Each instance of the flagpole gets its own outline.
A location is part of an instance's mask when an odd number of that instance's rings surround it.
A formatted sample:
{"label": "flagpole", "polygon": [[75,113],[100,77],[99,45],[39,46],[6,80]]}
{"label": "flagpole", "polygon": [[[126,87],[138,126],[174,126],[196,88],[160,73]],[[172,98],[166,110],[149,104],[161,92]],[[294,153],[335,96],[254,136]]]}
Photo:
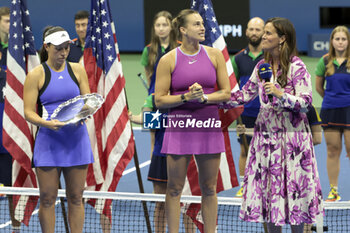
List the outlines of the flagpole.
{"label": "flagpole", "polygon": [[[138,156],[136,146],[136,141],[134,144],[134,157],[133,155],[135,167],[138,180],[139,187],[140,193],[144,193],[144,189],[143,185],[142,178],[140,170]],[[152,233],[152,230],[150,222],[148,209],[145,201],[142,201],[143,208],[144,212],[148,233]],[[129,107],[126,92],[124,87],[124,92],[126,103],[127,108],[129,111]],[[130,121],[130,126],[132,133],[133,131],[132,124]]]}

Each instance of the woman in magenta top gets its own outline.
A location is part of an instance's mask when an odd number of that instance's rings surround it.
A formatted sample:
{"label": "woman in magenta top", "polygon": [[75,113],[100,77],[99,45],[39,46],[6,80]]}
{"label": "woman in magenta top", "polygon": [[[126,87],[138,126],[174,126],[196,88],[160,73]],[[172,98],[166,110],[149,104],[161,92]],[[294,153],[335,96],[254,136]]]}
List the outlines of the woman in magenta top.
{"label": "woman in magenta top", "polygon": [[[202,195],[202,210],[205,233],[215,232],[217,211],[216,183],[220,161],[220,153],[225,151],[223,135],[220,128],[222,124],[219,120],[217,103],[227,101],[230,96],[230,86],[223,54],[217,49],[201,45],[198,43],[205,40],[205,30],[203,20],[199,14],[193,10],[186,9],[180,12],[173,22],[175,28],[183,40],[181,46],[164,55],[159,63],[156,76],[155,101],[157,107],[170,109],[165,125],[166,129],[161,153],[167,154],[168,180],[166,198],[166,213],[170,233],[177,233],[179,228],[180,198],[184,184],[188,165],[194,154],[199,170],[199,179]],[[219,91],[214,90],[216,84]]]}

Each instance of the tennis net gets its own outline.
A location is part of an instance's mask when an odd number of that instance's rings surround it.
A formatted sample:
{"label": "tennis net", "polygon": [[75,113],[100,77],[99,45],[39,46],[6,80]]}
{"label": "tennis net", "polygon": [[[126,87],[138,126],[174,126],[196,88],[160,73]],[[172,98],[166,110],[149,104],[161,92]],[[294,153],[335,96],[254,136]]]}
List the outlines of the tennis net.
{"label": "tennis net", "polygon": [[[137,233],[163,232],[161,225],[164,221],[154,221],[157,219],[163,219],[164,215],[159,215],[159,211],[154,211],[157,207],[164,206],[164,195],[132,193],[106,192],[84,191],[85,213],[85,220],[83,232],[100,232],[104,233],[113,232],[139,232]],[[41,232],[38,214],[38,209],[39,205],[36,201],[39,195],[39,189],[6,187],[0,187],[0,193],[2,196],[0,199],[0,232],[11,232],[12,226],[9,211],[9,206],[8,197],[16,198],[21,197],[20,200],[26,200],[26,197],[31,197],[35,200],[30,203],[18,201],[18,206],[21,210],[15,213],[30,216],[30,218],[28,226],[22,223],[20,232]],[[238,218],[241,200],[237,198],[218,197],[218,221],[217,232],[265,232],[263,224],[257,223],[247,223]],[[350,232],[350,202],[337,202],[335,203],[325,203],[325,215],[318,226],[313,226],[314,231],[310,230],[304,232],[322,232]],[[67,225],[64,220],[68,212],[65,190],[58,190],[58,197],[55,205],[56,221],[55,232],[68,232]],[[183,204],[183,212],[195,211],[197,213],[198,204],[200,203],[200,197],[196,196],[184,196],[180,199]],[[97,213],[95,208],[89,204],[92,200],[97,205],[106,201],[111,201],[111,219]],[[180,228],[180,232],[189,233],[198,232],[189,221],[181,219]],[[290,232],[290,227],[284,226],[282,232]],[[29,204],[33,206],[34,211],[27,212]],[[200,218],[199,214],[196,218]]]}

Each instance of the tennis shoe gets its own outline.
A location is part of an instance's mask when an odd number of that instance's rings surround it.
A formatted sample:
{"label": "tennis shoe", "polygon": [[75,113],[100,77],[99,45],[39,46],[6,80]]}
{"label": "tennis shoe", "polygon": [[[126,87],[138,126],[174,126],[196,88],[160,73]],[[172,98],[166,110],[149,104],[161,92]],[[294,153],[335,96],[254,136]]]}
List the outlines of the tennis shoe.
{"label": "tennis shoe", "polygon": [[243,197],[243,187],[241,187],[237,192],[235,197],[239,197],[239,198]]}
{"label": "tennis shoe", "polygon": [[326,202],[335,202],[341,200],[341,198],[336,188],[332,185],[331,186],[330,191],[328,196],[326,200]]}

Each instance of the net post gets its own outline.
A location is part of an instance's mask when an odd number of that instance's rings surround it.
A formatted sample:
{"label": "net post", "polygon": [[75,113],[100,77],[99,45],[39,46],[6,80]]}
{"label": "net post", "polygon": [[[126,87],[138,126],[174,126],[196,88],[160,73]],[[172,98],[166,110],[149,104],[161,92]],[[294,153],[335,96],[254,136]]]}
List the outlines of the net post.
{"label": "net post", "polygon": [[316,216],[316,232],[319,233],[323,233],[324,231],[323,218],[323,214],[322,212],[320,213]]}

